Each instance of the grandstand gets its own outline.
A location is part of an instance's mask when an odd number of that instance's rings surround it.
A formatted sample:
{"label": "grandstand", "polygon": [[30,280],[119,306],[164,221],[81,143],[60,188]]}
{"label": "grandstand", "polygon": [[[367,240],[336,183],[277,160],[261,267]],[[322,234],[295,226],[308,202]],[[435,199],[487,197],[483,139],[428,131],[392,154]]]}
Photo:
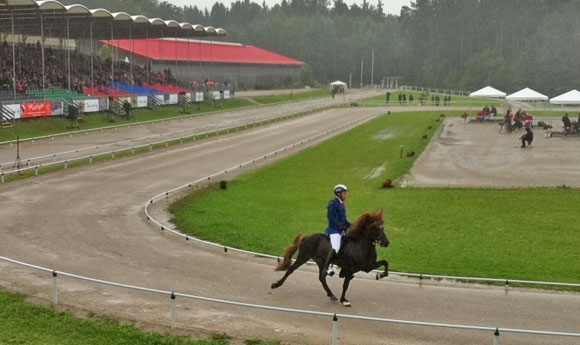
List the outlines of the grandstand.
{"label": "grandstand", "polygon": [[[147,104],[146,97],[157,97],[164,93],[184,89],[170,83],[176,83],[169,70],[154,71],[148,66],[132,66],[112,55],[103,55],[98,42],[102,40],[171,37],[193,38],[227,35],[223,29],[156,18],[151,19],[140,15],[132,15],[122,12],[113,13],[103,9],[90,9],[82,5],[66,6],[57,1],[13,0],[0,1],[0,99],[2,119],[12,116],[11,120],[30,117],[61,115],[65,105],[76,105],[82,102],[86,112],[108,110],[107,100],[125,97],[136,105]],[[30,105],[37,103],[53,105],[53,112],[50,106],[34,107]],[[163,87],[155,89],[147,86],[158,84]],[[35,114],[34,109],[43,109]]]}

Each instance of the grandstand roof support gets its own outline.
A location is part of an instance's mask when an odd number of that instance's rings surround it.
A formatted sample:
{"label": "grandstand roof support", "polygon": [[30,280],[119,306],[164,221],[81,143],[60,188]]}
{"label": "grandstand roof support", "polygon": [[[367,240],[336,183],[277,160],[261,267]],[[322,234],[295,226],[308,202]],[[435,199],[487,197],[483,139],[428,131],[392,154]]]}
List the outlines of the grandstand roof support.
{"label": "grandstand roof support", "polygon": [[42,68],[42,89],[44,89],[46,84],[45,75],[46,77],[45,68],[45,62],[44,39],[45,41],[44,32],[44,19],[43,21],[44,16],[40,12],[40,21],[41,41],[41,48]]}
{"label": "grandstand roof support", "polygon": [[94,82],[94,49],[95,51],[94,44],[93,34],[94,24],[94,20],[92,17],[90,20],[90,35],[91,55],[90,59],[91,67],[91,87],[93,88],[95,87]]}
{"label": "grandstand roof support", "polygon": [[13,76],[12,80],[13,92],[13,96],[15,100],[16,98],[16,65],[15,48],[14,39],[15,35],[14,22],[14,16],[13,9],[10,10],[11,14],[11,22],[12,44],[12,68]]}
{"label": "grandstand roof support", "polygon": [[71,64],[70,51],[70,47],[68,46],[70,41],[70,34],[69,19],[68,16],[66,21],[67,29],[67,62],[68,82],[68,89],[72,91],[71,74]]}

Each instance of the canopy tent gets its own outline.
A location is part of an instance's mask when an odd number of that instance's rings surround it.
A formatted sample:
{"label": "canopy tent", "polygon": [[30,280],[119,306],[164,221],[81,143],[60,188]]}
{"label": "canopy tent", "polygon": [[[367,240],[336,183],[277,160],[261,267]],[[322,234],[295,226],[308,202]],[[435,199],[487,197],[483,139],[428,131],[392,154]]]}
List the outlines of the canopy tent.
{"label": "canopy tent", "polygon": [[547,101],[549,97],[529,88],[525,88],[521,90],[506,96],[506,100],[511,101]]}
{"label": "canopy tent", "polygon": [[[505,101],[506,93],[498,90],[490,86],[487,86],[479,90],[473,92],[469,94],[469,97],[478,98],[486,98],[499,99],[504,100],[504,107],[505,105]],[[482,112],[478,112],[478,117],[481,121],[494,119],[496,114],[488,116],[489,112],[489,107],[488,112],[483,115],[479,113],[484,113],[487,106],[486,104]],[[470,106],[469,113],[471,116],[471,101]]]}
{"label": "canopy tent", "polygon": [[330,85],[331,88],[336,87],[340,87],[341,85],[346,92],[347,86],[348,85],[344,82],[337,80],[338,81],[331,82]]}
{"label": "canopy tent", "polygon": [[342,94],[344,98],[344,96],[347,90],[347,84],[344,82],[337,80],[338,81],[331,82],[330,85],[331,92],[332,98],[334,98],[336,94]]}
{"label": "canopy tent", "polygon": [[552,98],[548,101],[552,104],[558,104],[562,105],[567,104],[580,104],[580,91],[574,89],[558,96]]}
{"label": "canopy tent", "polygon": [[544,116],[546,115],[548,102],[548,96],[542,94],[536,91],[529,88],[525,88],[521,90],[506,96],[506,101],[512,101],[535,102],[539,102],[543,103]]}
{"label": "canopy tent", "polygon": [[469,94],[470,97],[493,98],[495,98],[502,99],[506,97],[506,93],[498,90],[490,86],[485,87]]}

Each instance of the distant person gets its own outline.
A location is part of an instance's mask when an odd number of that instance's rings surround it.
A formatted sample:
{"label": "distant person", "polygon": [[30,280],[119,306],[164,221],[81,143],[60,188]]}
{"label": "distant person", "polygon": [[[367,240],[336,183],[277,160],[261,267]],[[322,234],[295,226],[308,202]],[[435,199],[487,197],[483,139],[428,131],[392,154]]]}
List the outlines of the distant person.
{"label": "distant person", "polygon": [[123,104],[123,108],[125,112],[126,119],[129,120],[130,118],[132,107],[130,103],[126,100],[125,100]]}
{"label": "distant person", "polygon": [[497,110],[496,107],[492,105],[492,106],[489,113],[489,120],[493,121],[493,119],[494,121],[497,114]]}
{"label": "distant person", "polygon": [[571,121],[570,121],[568,113],[564,113],[566,114],[562,117],[563,128],[564,126],[564,131],[565,135],[567,135],[571,133],[571,127],[572,129]]}
{"label": "distant person", "polygon": [[521,143],[521,148],[531,147],[531,146],[533,139],[533,132],[529,125],[525,127],[525,133],[520,136]]}
{"label": "distant person", "polygon": [[512,117],[511,108],[508,108],[505,115],[504,116],[504,123],[505,128],[508,133],[512,132]]}

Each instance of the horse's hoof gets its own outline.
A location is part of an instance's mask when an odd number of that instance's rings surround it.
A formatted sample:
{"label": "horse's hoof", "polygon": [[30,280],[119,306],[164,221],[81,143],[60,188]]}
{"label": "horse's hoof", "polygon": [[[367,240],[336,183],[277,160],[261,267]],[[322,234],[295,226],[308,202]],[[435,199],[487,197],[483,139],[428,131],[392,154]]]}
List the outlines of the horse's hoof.
{"label": "horse's hoof", "polygon": [[335,302],[339,300],[334,296],[330,296],[330,300],[333,302]]}
{"label": "horse's hoof", "polygon": [[351,305],[350,301],[346,300],[345,300],[342,302],[343,306],[347,307],[351,307]]}
{"label": "horse's hoof", "polygon": [[278,287],[278,284],[276,283],[272,283],[271,288],[272,289],[274,289]]}

